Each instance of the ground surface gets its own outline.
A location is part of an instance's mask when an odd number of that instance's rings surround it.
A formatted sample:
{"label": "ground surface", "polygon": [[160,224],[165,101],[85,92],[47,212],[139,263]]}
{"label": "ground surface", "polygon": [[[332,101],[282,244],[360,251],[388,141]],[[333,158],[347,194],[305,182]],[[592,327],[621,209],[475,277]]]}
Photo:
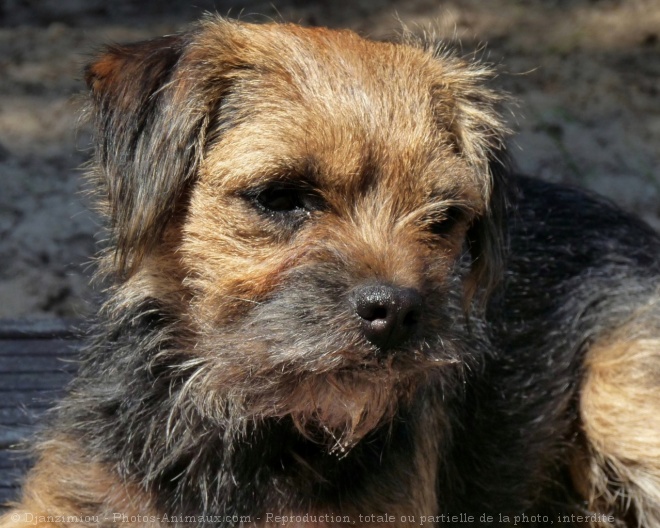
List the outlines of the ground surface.
{"label": "ground surface", "polygon": [[581,184],[605,194],[660,229],[660,0],[488,0],[438,1],[424,0],[254,1],[232,2],[139,0],[0,0],[0,317],[45,316],[81,316],[94,304],[88,286],[90,257],[96,250],[97,221],[80,195],[82,165],[88,157],[88,132],[76,122],[80,104],[75,96],[83,91],[80,72],[91,51],[103,42],[136,40],[176,31],[208,9],[246,17],[253,13],[309,24],[350,27],[376,37],[390,35],[404,23],[411,27],[432,25],[440,36],[461,39],[464,54],[487,43],[485,55],[499,66],[498,84],[519,100],[510,123],[518,133],[511,149],[521,169],[547,179]]}

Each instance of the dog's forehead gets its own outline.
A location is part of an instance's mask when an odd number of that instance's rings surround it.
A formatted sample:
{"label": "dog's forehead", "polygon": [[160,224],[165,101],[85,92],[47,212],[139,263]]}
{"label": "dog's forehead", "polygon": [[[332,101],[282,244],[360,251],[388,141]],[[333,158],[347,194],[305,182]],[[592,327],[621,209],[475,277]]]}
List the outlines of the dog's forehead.
{"label": "dog's forehead", "polygon": [[439,68],[430,57],[418,49],[398,44],[365,40],[351,32],[295,28],[293,34],[279,40],[275,49],[264,54],[256,68],[245,74],[250,83],[244,91],[253,90],[258,94],[253,104],[305,125],[307,134],[319,127],[326,135],[333,131],[345,136],[347,128],[358,139],[374,141],[386,139],[390,145],[398,139],[396,132],[405,137],[405,144],[425,138],[433,124],[433,78]]}
{"label": "dog's forehead", "polygon": [[232,87],[221,108],[229,117],[217,144],[210,152],[209,161],[222,176],[222,184],[238,188],[249,186],[252,179],[283,172],[303,172],[297,167],[313,165],[322,179],[325,175],[335,185],[355,185],[363,179],[376,177],[383,183],[394,180],[398,188],[407,177],[418,186],[452,194],[456,188],[469,193],[473,179],[471,172],[456,154],[450,134],[437,123],[437,106],[448,103],[434,99],[434,89],[442,80],[442,67],[430,55],[415,47],[393,43],[368,41],[351,32],[276,26],[265,37],[260,31],[252,44],[259,51],[250,53],[252,67],[242,69],[234,75]]}

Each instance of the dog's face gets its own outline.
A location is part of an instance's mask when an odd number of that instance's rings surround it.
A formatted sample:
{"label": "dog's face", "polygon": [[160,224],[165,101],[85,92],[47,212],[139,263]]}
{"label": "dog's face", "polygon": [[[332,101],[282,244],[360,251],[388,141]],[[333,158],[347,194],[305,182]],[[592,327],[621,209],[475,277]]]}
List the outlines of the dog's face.
{"label": "dog's face", "polygon": [[489,169],[491,153],[500,146],[501,126],[492,106],[496,98],[480,84],[485,71],[421,45],[370,42],[350,33],[283,25],[248,25],[214,18],[183,35],[107,51],[87,72],[99,129],[97,174],[105,185],[115,251],[111,266],[123,280],[118,290],[128,304],[154,299],[176,324],[180,345],[187,355],[184,401],[208,416],[241,421],[288,416],[306,436],[342,448],[352,445],[394,412],[436,368],[457,359],[450,339],[455,318],[461,314],[460,299],[489,288],[499,270],[499,187]]}

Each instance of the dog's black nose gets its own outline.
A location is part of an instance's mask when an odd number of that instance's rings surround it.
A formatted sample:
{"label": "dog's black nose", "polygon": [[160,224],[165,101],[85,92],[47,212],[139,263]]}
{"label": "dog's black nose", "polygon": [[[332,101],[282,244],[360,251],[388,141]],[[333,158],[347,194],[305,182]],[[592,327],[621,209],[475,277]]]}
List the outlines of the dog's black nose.
{"label": "dog's black nose", "polygon": [[418,324],[422,307],[422,298],[416,289],[408,288],[402,288],[389,285],[378,284],[363,286],[353,291],[351,296],[351,300],[355,313],[359,316],[363,333],[367,340],[382,350],[386,350],[401,343],[411,336]]}

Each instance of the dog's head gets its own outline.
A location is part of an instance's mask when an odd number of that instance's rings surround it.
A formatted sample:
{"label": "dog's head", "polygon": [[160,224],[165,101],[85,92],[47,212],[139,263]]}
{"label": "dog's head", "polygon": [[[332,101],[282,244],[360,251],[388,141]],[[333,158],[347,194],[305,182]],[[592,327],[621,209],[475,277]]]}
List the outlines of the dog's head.
{"label": "dog's head", "polygon": [[489,70],[440,51],[435,45],[411,40],[400,43],[367,41],[350,32],[275,24],[251,25],[213,17],[184,34],[106,50],[86,71],[98,130],[96,174],[103,184],[114,252],[107,265],[118,276],[123,304],[154,298],[175,321],[192,370],[182,388],[205,413],[253,419],[288,416],[311,438],[328,434],[348,446],[383,421],[434,367],[456,359],[449,337],[463,300],[490,290],[501,270],[502,183],[490,170],[504,131],[494,107],[498,97],[482,85]]}

